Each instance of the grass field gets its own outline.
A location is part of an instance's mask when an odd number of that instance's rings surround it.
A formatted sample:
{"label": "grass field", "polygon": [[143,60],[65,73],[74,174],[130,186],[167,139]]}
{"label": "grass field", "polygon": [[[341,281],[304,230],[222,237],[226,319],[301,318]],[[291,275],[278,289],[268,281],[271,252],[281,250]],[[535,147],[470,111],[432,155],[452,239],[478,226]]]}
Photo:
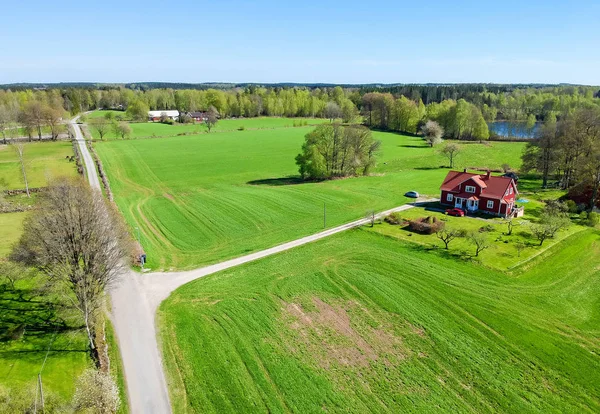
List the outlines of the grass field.
{"label": "grass field", "polygon": [[[61,176],[77,176],[76,164],[66,159],[67,156],[73,156],[73,151],[71,142],[59,141],[57,142],[26,143],[24,151],[24,155],[26,166],[26,171],[30,187],[41,187],[46,186],[49,178]],[[16,153],[11,145],[0,145],[0,180],[4,180],[7,189],[16,189],[25,187],[20,164]]]}
{"label": "grass field", "polygon": [[174,412],[516,412],[598,412],[600,408],[600,338],[598,305],[600,301],[600,243],[597,231],[581,231],[534,260],[529,269],[512,277],[473,263],[460,262],[366,229],[357,229],[271,257],[195,281],[177,290],[159,309],[159,327]]}
{"label": "grass field", "polygon": [[[294,159],[310,127],[267,130],[224,132],[156,140],[139,140],[100,142],[95,145],[108,174],[117,204],[136,235],[135,227],[140,229],[141,241],[148,255],[148,264],[151,269],[189,268],[272,246],[322,229],[324,203],[326,210],[326,223],[328,227],[362,217],[367,210],[381,210],[406,203],[405,192],[412,189],[435,197],[447,169],[438,167],[444,164],[444,158],[418,138],[388,133],[374,133],[383,143],[377,169],[373,176],[317,183],[298,183]],[[518,167],[523,144],[494,142],[487,145],[465,143],[455,166],[486,166],[497,168],[504,162]]]}
{"label": "grass field", "polygon": [[[235,131],[241,128],[248,130],[267,129],[286,128],[307,125],[316,125],[329,122],[329,120],[320,118],[288,118],[266,117],[259,117],[255,118],[225,119],[218,121],[211,131],[211,133],[229,131]],[[207,130],[204,124],[178,124],[170,125],[157,122],[137,122],[129,124],[132,130],[130,139],[140,138],[163,137],[170,137],[180,135],[187,135],[207,133]],[[103,139],[110,140],[121,139],[119,135],[117,138],[111,130]],[[91,125],[89,129],[95,140],[99,138]],[[118,110],[112,112],[119,114]],[[120,113],[122,117],[125,113]],[[91,114],[96,114],[99,112],[95,112]]]}

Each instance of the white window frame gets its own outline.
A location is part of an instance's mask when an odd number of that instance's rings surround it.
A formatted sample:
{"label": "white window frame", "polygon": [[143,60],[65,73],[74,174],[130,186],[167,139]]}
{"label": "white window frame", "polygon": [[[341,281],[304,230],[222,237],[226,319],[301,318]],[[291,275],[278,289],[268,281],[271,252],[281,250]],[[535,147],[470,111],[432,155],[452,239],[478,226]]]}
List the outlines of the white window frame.
{"label": "white window frame", "polygon": [[476,187],[474,186],[466,186],[465,189],[466,192],[471,193],[475,193],[476,191]]}
{"label": "white window frame", "polygon": [[493,209],[494,207],[494,201],[492,200],[488,200],[487,203],[487,208],[489,209]]}
{"label": "white window frame", "polygon": [[447,195],[447,202],[452,202],[454,197],[453,198],[453,194],[449,193]]}

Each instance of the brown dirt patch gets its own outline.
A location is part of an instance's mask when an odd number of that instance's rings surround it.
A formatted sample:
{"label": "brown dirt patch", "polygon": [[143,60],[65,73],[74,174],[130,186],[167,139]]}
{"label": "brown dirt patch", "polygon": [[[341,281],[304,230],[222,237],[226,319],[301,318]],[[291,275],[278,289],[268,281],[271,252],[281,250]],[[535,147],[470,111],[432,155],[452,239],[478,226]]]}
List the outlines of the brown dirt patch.
{"label": "brown dirt patch", "polygon": [[284,303],[283,310],[287,326],[292,329],[294,337],[289,348],[291,352],[297,353],[301,347],[323,368],[328,368],[333,364],[350,367],[364,367],[374,362],[380,362],[386,365],[397,363],[410,355],[411,351],[404,346],[402,338],[394,333],[390,326],[383,323],[367,323],[366,321],[373,318],[368,311],[356,303],[348,301],[340,305],[331,305],[316,297],[311,299],[315,311],[307,311],[302,305],[295,303]]}
{"label": "brown dirt patch", "polygon": [[168,199],[172,201],[174,201],[174,197],[171,195],[167,193],[163,193],[163,196]]}

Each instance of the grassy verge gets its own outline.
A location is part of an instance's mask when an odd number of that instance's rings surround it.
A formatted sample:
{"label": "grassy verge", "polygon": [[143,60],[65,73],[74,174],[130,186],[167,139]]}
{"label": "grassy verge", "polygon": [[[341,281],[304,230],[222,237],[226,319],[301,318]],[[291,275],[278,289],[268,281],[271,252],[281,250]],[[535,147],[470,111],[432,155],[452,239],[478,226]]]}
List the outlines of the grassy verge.
{"label": "grassy verge", "polygon": [[472,262],[464,262],[427,252],[419,246],[358,229],[199,280],[178,289],[159,309],[159,326],[174,412],[240,412],[244,411],[313,412],[322,410],[340,412],[410,411],[503,412],[590,412],[600,410],[600,372],[598,322],[600,245],[597,231],[579,231],[534,259],[535,266],[511,276]]}
{"label": "grassy verge", "polygon": [[107,317],[106,322],[106,328],[105,330],[107,343],[109,352],[110,364],[110,372],[112,376],[116,381],[119,391],[121,402],[120,408],[117,414],[125,414],[129,413],[128,401],[127,397],[124,374],[122,362],[117,340],[111,321]]}

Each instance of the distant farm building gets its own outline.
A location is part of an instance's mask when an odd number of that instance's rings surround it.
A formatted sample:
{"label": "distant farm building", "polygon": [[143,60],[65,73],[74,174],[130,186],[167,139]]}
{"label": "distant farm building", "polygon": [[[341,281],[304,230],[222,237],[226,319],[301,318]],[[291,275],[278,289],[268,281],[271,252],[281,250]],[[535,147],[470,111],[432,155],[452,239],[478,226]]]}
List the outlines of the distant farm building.
{"label": "distant farm building", "polygon": [[169,119],[176,121],[179,119],[179,111],[175,110],[155,110],[153,111],[149,111],[148,114],[148,120],[153,122],[160,121],[161,117],[165,116]]}
{"label": "distant farm building", "polygon": [[441,187],[441,195],[440,202],[445,205],[462,209],[469,213],[482,212],[503,217],[521,216],[524,208],[516,206],[515,200],[518,193],[517,184],[512,177],[502,176],[492,176],[489,171],[483,175],[465,172],[449,171]]}
{"label": "distant farm building", "polygon": [[206,121],[207,117],[207,113],[205,112],[188,112],[187,115],[192,119],[197,122],[202,122]]}

